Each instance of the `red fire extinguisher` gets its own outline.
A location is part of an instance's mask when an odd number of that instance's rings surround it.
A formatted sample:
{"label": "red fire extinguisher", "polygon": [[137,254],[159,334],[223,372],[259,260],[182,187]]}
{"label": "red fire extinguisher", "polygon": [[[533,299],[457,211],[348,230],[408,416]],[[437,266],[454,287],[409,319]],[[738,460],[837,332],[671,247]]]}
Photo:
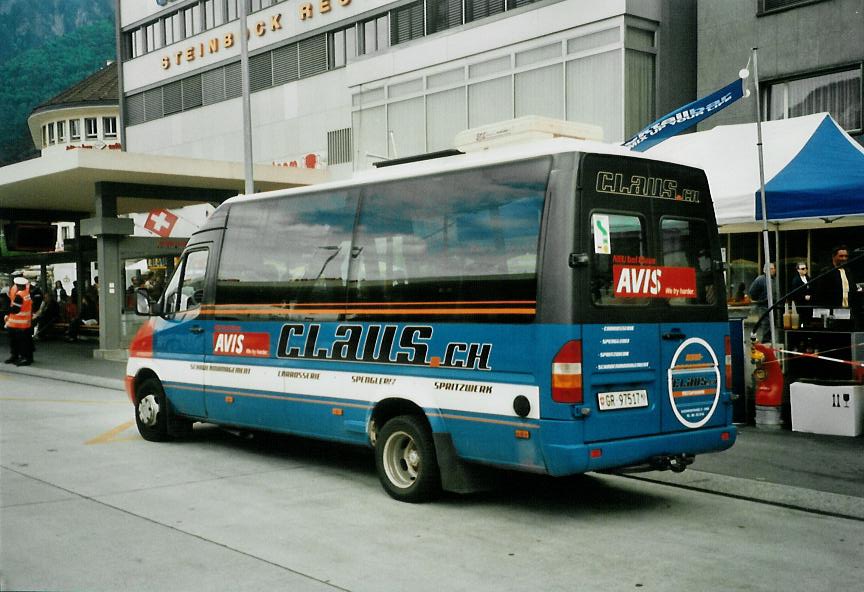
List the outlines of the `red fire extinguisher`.
{"label": "red fire extinguisher", "polygon": [[773,349],[768,345],[760,343],[754,343],[751,347],[751,360],[754,366],[753,374],[755,389],[755,403],[759,406],[770,406],[777,407],[781,405],[784,386],[784,380],[781,367]]}

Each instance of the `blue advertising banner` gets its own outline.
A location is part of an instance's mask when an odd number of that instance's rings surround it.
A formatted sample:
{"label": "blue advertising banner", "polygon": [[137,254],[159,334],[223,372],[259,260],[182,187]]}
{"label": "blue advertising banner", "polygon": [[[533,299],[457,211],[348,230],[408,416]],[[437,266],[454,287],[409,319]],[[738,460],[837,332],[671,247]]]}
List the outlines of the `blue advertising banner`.
{"label": "blue advertising banner", "polygon": [[740,78],[709,95],[692,102],[673,111],[653,122],[637,133],[623,144],[627,148],[637,151],[643,151],[693,126],[738,100],[745,94],[743,78]]}

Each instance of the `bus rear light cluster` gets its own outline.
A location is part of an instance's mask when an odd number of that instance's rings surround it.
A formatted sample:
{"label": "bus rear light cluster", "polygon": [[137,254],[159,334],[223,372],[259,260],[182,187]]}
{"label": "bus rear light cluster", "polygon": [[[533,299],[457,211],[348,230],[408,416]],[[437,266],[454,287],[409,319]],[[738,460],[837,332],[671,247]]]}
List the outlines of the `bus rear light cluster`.
{"label": "bus rear light cluster", "polygon": [[566,343],[556,355],[552,365],[552,398],[554,402],[573,404],[583,404],[582,367],[582,340],[573,340]]}
{"label": "bus rear light cluster", "polygon": [[731,390],[733,377],[732,366],[732,360],[731,339],[730,335],[725,335],[725,372],[726,390]]}

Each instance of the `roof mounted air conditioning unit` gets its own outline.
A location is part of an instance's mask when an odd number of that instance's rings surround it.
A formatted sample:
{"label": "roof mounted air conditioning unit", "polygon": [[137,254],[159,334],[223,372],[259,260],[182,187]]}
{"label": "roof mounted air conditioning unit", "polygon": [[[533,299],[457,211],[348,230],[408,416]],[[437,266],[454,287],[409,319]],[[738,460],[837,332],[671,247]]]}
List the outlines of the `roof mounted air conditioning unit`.
{"label": "roof mounted air conditioning unit", "polygon": [[502,145],[562,137],[587,140],[602,141],[603,137],[603,129],[599,126],[538,116],[524,116],[512,120],[494,123],[465,130],[457,134],[454,142],[457,149],[464,152],[479,151]]}

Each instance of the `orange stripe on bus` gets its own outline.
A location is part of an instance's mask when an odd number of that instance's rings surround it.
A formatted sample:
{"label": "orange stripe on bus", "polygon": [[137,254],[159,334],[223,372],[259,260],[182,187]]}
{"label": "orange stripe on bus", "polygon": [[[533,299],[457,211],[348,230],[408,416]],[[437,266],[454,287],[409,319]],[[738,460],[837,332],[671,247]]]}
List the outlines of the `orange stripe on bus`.
{"label": "orange stripe on bus", "polygon": [[678,398],[692,396],[706,395],[715,393],[713,389],[701,389],[701,390],[673,391],[673,397]]}
{"label": "orange stripe on bus", "polygon": [[706,363],[702,364],[678,364],[672,368],[673,371],[678,370],[684,369],[689,370],[693,369],[710,368],[715,368],[714,364],[710,363]]}
{"label": "orange stripe on bus", "polygon": [[297,310],[278,308],[261,310],[247,309],[230,309],[202,310],[202,314],[210,315],[231,314],[264,315],[283,315],[292,313],[308,315],[339,314],[350,314],[385,315],[392,314],[415,315],[490,315],[497,314],[530,315],[536,314],[536,308],[498,308],[458,309],[439,308],[423,309],[394,308],[382,309],[309,309]]}
{"label": "orange stripe on bus", "polygon": [[[421,301],[391,302],[363,302],[355,303],[333,302],[303,303],[298,303],[291,305],[296,307],[309,306],[336,306],[340,307],[347,306],[371,306],[412,305],[428,305],[432,304],[436,305],[457,304],[461,305],[466,304],[535,304],[537,300],[485,300],[481,301]],[[244,306],[249,307],[272,306],[287,306],[286,304],[278,303],[261,303],[248,305],[236,304],[206,304],[201,307],[229,307]]]}

